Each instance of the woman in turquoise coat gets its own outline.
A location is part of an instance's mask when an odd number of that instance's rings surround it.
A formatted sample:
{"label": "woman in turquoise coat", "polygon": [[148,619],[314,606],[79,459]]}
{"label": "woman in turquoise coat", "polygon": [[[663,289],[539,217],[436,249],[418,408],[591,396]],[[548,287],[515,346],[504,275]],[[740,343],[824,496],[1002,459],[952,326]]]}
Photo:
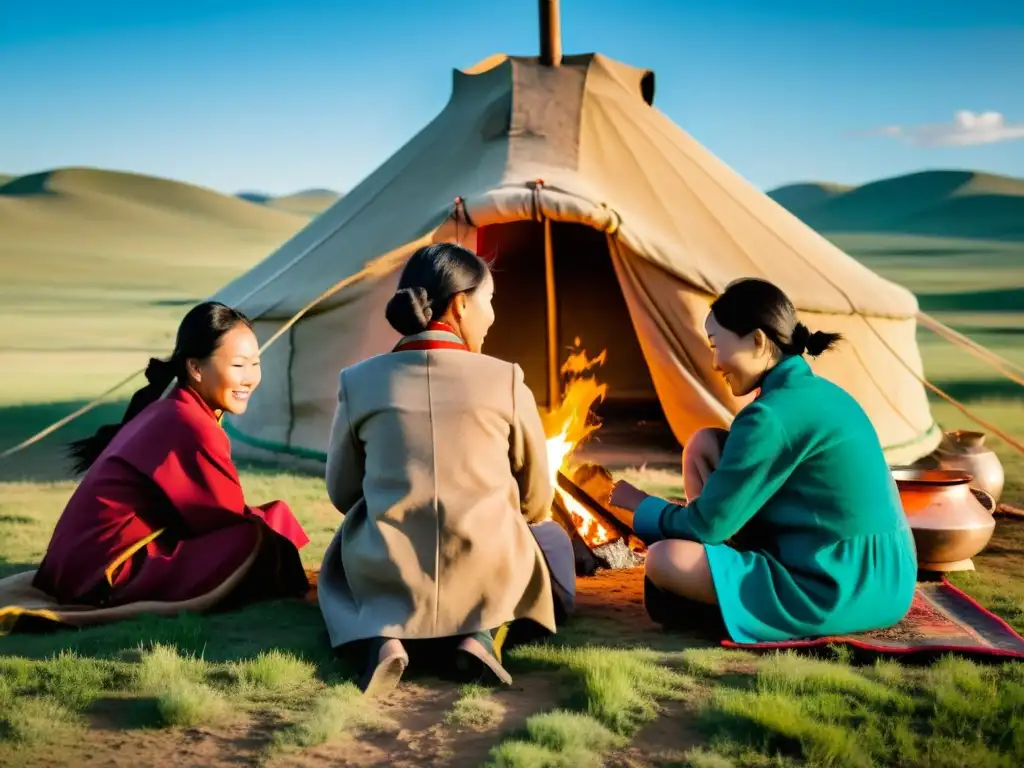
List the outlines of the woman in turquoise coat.
{"label": "woman in turquoise coat", "polygon": [[717,372],[723,375],[735,395],[760,394],[737,414],[730,430],[701,430],[684,450],[684,483],[688,504],[681,505],[648,495],[624,482],[616,485],[611,502],[634,512],[632,524],[637,535],[648,543],[646,604],[653,619],[666,624],[693,623],[717,605],[730,639],[740,643],[772,642],[880,629],[896,624],[910,609],[918,571],[914,542],[877,434],[861,406],[845,390],[814,374],[802,355],[818,356],[842,339],[838,334],[811,332],[798,320],[794,306],[780,289],[766,281],[747,279],[733,284],[713,303],[705,325]]}

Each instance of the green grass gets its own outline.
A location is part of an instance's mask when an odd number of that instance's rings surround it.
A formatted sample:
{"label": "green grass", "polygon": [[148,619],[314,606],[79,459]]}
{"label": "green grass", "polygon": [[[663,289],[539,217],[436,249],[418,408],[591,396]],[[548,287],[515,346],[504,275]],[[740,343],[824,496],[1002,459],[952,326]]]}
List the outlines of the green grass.
{"label": "green grass", "polygon": [[[1024,764],[1024,747],[1012,732],[1024,714],[1020,668],[949,661],[924,669],[890,663],[858,668],[839,650],[827,661],[699,648],[687,637],[666,636],[657,651],[632,647],[631,627],[583,615],[548,645],[516,649],[507,661],[517,679],[547,678],[557,682],[557,704],[504,734],[511,709],[508,696],[468,686],[436,720],[452,731],[493,733],[489,763],[504,766],[598,766],[622,750],[643,745],[644,728],[669,715],[700,739],[663,763],[694,766],[863,765],[894,761],[913,766]],[[125,726],[171,731],[180,727],[240,728],[257,717],[272,717],[277,732],[263,748],[268,756],[334,745],[368,732],[392,732],[402,724],[362,699],[351,683],[354,671],[331,655],[317,605],[275,601],[227,614],[144,619],[50,635],[14,635],[0,638],[0,763],[25,750],[82,749],[93,722],[115,704],[132,710]],[[213,260],[203,248],[178,260],[141,260],[117,267],[115,284],[109,263],[59,260],[59,246],[39,242],[35,265],[8,246],[0,246],[0,263],[15,265],[0,292],[0,369],[18,372],[0,379],[0,449],[42,428],[169,347],[174,326],[188,303],[213,291],[266,248],[254,242]],[[858,235],[844,244],[872,268],[911,287],[937,317],[1015,362],[1024,366],[1024,308],[998,304],[1024,287],[1024,248],[1014,244]],[[46,547],[50,531],[74,486],[60,460],[60,445],[120,416],[123,400],[104,406],[0,467],[0,576],[36,566]],[[990,370],[922,329],[919,338],[929,378],[1010,433],[1024,439],[1024,399]],[[1000,518],[993,547],[975,559],[979,571],[955,576],[954,581],[1024,633],[1024,525]],[[314,568],[341,519],[323,492],[322,479],[243,465],[241,479],[251,501],[287,498],[312,539],[303,557]],[[1006,501],[1024,507],[1024,459],[990,437],[1007,470]],[[619,473],[659,495],[679,496],[679,475],[672,473],[633,470]],[[957,410],[937,400],[933,412],[946,429],[972,426]]]}
{"label": "green grass", "polygon": [[754,675],[716,687],[698,711],[697,722],[708,736],[715,753],[740,765],[758,765],[774,756],[815,766],[1005,766],[1020,765],[1024,757],[1024,678],[1019,664],[987,668],[967,661],[949,658],[926,668],[906,668],[890,661],[859,669],[782,653],[761,661]]}
{"label": "green grass", "polygon": [[208,684],[209,666],[202,658],[182,656],[172,647],[157,645],[142,656],[137,672],[137,687],[140,694],[154,698],[162,725],[188,727],[201,724],[218,725],[226,722],[232,717],[232,707],[225,694]]}
{"label": "green grass", "polygon": [[560,710],[533,716],[526,721],[524,738],[506,741],[493,749],[489,765],[499,768],[596,768],[604,764],[601,757],[611,749],[625,743],[625,738],[603,725],[595,718],[571,711]]}
{"label": "green grass", "polygon": [[333,686],[322,692],[314,701],[310,711],[297,721],[276,735],[271,747],[272,751],[287,751],[330,744],[353,736],[363,731],[388,731],[397,729],[395,723],[380,712],[372,702],[364,698],[359,690],[352,683]]}
{"label": "green grass", "polygon": [[313,664],[276,649],[261,653],[250,661],[234,663],[233,670],[240,686],[254,694],[281,695],[292,694],[301,695],[307,691],[314,682],[316,669]]}
{"label": "green grass", "polygon": [[445,722],[451,725],[467,728],[487,728],[495,726],[501,722],[506,711],[504,706],[493,698],[491,690],[475,684],[465,685],[460,691],[458,699],[445,716]]}
{"label": "green grass", "polygon": [[603,754],[614,747],[624,744],[641,726],[657,717],[663,700],[684,698],[696,688],[691,678],[664,665],[662,656],[642,649],[626,650],[603,647],[564,647],[544,645],[516,649],[511,655],[517,663],[530,668],[551,668],[565,680],[567,709],[536,715],[527,720],[524,733],[501,743],[492,752],[492,764],[504,766],[565,765],[600,765]]}

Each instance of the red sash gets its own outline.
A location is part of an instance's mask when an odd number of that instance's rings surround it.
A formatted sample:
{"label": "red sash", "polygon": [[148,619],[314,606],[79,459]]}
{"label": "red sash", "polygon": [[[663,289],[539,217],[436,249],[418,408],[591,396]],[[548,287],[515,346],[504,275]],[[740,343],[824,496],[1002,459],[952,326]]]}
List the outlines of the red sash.
{"label": "red sash", "polygon": [[456,349],[468,351],[469,348],[450,326],[442,322],[436,321],[430,323],[425,331],[402,338],[392,351],[395,352],[444,349]]}

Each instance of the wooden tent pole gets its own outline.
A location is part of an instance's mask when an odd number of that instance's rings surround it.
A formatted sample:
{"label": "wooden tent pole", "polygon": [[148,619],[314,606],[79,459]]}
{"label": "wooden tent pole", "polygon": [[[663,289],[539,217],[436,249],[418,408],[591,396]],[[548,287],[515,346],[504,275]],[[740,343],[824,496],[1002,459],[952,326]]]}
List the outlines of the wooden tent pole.
{"label": "wooden tent pole", "polygon": [[561,65],[562,53],[559,5],[558,0],[539,0],[540,61],[544,66],[557,67]]}
{"label": "wooden tent pole", "polygon": [[546,291],[547,379],[548,409],[553,410],[559,406],[561,399],[558,357],[557,300],[555,277],[551,222],[546,216],[543,222],[544,234],[545,284]]}

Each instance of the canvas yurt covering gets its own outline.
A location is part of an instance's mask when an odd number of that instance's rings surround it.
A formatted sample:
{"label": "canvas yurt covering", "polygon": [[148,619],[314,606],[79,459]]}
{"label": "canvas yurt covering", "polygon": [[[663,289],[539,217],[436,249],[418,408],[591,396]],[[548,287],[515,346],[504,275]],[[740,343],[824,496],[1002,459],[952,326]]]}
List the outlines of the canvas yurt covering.
{"label": "canvas yurt covering", "polygon": [[815,370],[853,393],[869,414],[893,464],[909,462],[932,451],[940,439],[921,381],[922,363],[915,339],[917,303],[912,293],[880,277],[835,247],[726,166],[653,106],[654,74],[595,54],[566,56],[558,67],[543,66],[536,58],[496,56],[455,74],[451,99],[440,114],[375,172],[257,266],[214,296],[252,316],[263,341],[303,308],[309,311],[264,352],[263,383],[245,415],[227,422],[237,452],[321,460],[327,447],[340,368],[391,349],[398,338],[383,315],[405,259],[421,244],[456,240],[491,261],[495,267],[497,320],[483,351],[521,364],[541,407],[547,404],[545,227],[550,238],[560,362],[577,336],[591,355],[606,348],[608,361],[597,373],[609,386],[609,401],[658,404],[681,444],[699,427],[728,425],[741,405],[714,371],[702,326],[711,301],[734,279],[756,275],[786,290],[810,328],[842,332],[847,342],[812,363]]}

